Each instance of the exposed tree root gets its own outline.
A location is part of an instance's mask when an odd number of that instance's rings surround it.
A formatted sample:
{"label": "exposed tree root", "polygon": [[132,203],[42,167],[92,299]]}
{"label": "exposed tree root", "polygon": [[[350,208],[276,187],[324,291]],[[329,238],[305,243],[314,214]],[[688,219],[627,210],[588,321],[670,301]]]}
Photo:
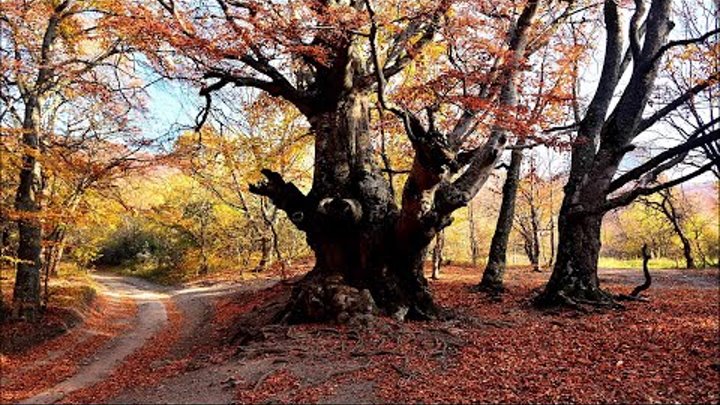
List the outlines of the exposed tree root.
{"label": "exposed tree root", "polygon": [[506,291],[505,287],[501,285],[496,285],[492,286],[481,283],[470,287],[470,291],[478,293],[482,293],[487,295],[493,302],[498,302],[502,301],[502,296]]}
{"label": "exposed tree root", "polygon": [[559,283],[564,286],[560,290],[547,289],[534,298],[533,302],[538,308],[545,309],[562,307],[576,310],[583,313],[589,313],[597,309],[606,309],[621,310],[626,308],[617,302],[613,295],[603,290],[598,286],[591,283],[587,283],[574,277],[567,282]]}
{"label": "exposed tree root", "polygon": [[616,298],[620,300],[637,301],[641,301],[645,302],[649,301],[647,298],[639,296],[641,292],[646,290],[650,287],[652,283],[652,279],[648,268],[648,264],[650,257],[647,244],[644,244],[641,251],[643,258],[643,265],[644,283],[634,288],[632,292],[628,295],[620,294]]}
{"label": "exposed tree root", "polygon": [[648,264],[650,257],[647,244],[644,244],[641,251],[643,258],[643,272],[645,279],[644,283],[638,286],[631,292],[630,296],[634,297],[638,297],[641,292],[647,290],[651,286],[652,282],[651,276],[648,268]]}

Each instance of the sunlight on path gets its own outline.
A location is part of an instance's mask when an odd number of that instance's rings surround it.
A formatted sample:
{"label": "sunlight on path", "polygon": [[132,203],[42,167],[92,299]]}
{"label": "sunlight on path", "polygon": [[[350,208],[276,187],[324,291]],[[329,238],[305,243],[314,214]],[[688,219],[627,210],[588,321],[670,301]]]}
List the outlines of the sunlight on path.
{"label": "sunlight on path", "polygon": [[146,340],[158,332],[167,322],[167,315],[165,306],[161,301],[169,298],[168,294],[151,290],[152,285],[138,280],[106,275],[93,275],[95,279],[105,287],[103,294],[113,301],[128,299],[134,300],[138,307],[138,312],[135,318],[134,327],[127,332],[113,339],[102,349],[90,359],[90,363],[80,368],[78,373],[66,380],[44,392],[21,402],[23,404],[34,404],[53,403],[61,400],[68,394],[76,390],[90,386],[107,378],[124,359],[143,346]]}

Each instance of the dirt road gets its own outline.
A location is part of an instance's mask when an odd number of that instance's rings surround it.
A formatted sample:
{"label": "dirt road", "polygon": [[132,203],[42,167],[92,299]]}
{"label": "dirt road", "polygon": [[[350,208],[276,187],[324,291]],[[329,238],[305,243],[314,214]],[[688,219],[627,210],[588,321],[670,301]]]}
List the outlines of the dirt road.
{"label": "dirt road", "polygon": [[[210,301],[214,297],[244,289],[253,288],[253,284],[224,284],[176,289],[160,286],[141,279],[107,274],[97,274],[92,276],[102,287],[101,293],[111,303],[123,300],[132,300],[138,308],[136,315],[128,322],[129,328],[124,332],[114,337],[98,351],[88,358],[79,360],[80,366],[76,374],[62,382],[20,403],[25,404],[43,404],[61,402],[70,394],[79,390],[100,385],[131,355],[136,352],[168,324],[167,307],[170,301],[182,311],[184,317],[175,349],[176,355],[181,355],[192,348],[192,335],[196,334],[206,320]],[[134,402],[129,398],[125,402]],[[88,329],[87,333],[94,333]]]}

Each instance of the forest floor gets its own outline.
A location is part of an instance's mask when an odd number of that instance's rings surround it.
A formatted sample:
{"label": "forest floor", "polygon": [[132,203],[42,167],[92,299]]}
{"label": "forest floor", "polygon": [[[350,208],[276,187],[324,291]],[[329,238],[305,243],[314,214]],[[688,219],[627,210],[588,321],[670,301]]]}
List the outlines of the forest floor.
{"label": "forest floor", "polygon": [[[717,270],[657,270],[646,302],[624,302],[625,310],[605,310],[582,314],[573,311],[543,312],[533,309],[529,300],[550,274],[522,269],[508,270],[507,292],[499,299],[470,291],[479,277],[476,269],[448,265],[440,280],[431,282],[439,303],[455,313],[454,320],[400,323],[380,317],[369,325],[273,325],[268,321],[289,294],[290,287],[273,274],[244,281],[200,281],[177,288],[158,286],[135,278],[96,273],[93,278],[102,286],[96,308],[79,327],[24,351],[1,355],[0,402],[51,403],[209,403],[310,402],[327,403],[450,402],[717,403],[720,399],[720,305]],[[602,285],[614,293],[627,293],[643,280],[640,270],[601,270]]]}

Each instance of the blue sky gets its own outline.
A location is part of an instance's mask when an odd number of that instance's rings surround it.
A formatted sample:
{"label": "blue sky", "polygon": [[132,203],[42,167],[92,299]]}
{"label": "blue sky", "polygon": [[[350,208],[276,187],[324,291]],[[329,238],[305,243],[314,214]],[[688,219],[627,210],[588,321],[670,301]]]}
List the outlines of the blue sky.
{"label": "blue sky", "polygon": [[199,89],[192,88],[177,81],[161,80],[148,87],[147,92],[149,97],[146,118],[143,124],[143,132],[145,136],[152,138],[169,136],[172,140],[185,127],[193,126],[201,101],[198,93]]}

